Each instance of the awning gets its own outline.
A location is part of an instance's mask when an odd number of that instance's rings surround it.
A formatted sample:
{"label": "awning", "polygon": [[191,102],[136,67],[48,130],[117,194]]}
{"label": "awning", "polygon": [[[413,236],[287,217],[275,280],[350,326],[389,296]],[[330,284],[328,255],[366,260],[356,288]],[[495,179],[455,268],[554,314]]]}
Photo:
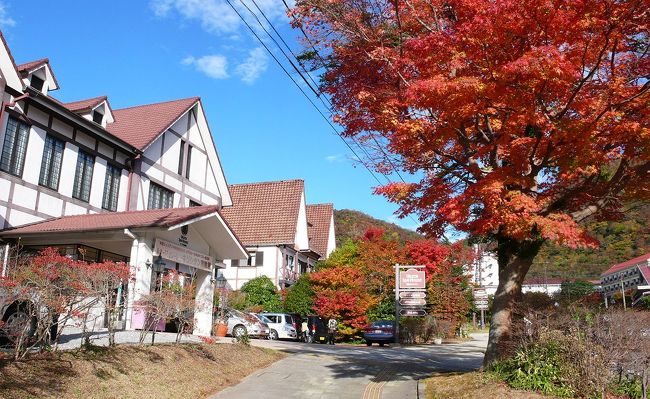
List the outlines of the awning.
{"label": "awning", "polygon": [[218,259],[240,259],[247,258],[247,252],[239,240],[223,219],[220,214],[217,206],[200,206],[196,207],[159,209],[153,210],[118,212],[110,212],[59,217],[0,231],[0,239],[14,239],[23,238],[33,240],[41,238],[44,243],[54,238],[61,239],[82,233],[90,238],[93,236],[109,238],[115,234],[122,234],[126,228],[134,233],[159,230],[170,231],[189,225],[196,230],[214,251]]}

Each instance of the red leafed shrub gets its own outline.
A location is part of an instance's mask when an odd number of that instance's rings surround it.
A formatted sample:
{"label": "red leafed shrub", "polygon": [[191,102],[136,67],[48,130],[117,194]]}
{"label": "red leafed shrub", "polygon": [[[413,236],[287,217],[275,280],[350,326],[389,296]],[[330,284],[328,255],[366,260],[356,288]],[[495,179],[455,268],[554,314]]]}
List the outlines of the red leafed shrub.
{"label": "red leafed shrub", "polygon": [[[107,262],[90,264],[61,255],[56,248],[45,248],[37,256],[17,256],[16,261],[9,265],[7,277],[0,279],[0,285],[6,292],[6,302],[14,304],[14,308],[23,313],[22,322],[4,326],[6,334],[14,343],[14,355],[16,359],[24,356],[34,347],[42,347],[50,343],[56,344],[66,324],[73,323],[81,324],[85,328],[90,310],[100,305],[112,321],[118,305],[114,294],[120,286],[127,283],[130,277],[130,267],[123,263]],[[109,339],[113,342],[114,330],[109,322]]]}

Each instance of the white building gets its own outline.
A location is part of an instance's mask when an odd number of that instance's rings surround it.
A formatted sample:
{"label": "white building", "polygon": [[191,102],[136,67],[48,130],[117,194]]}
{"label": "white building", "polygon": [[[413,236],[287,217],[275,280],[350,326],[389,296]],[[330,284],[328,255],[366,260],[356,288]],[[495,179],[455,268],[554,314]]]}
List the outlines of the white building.
{"label": "white building", "polygon": [[544,293],[550,296],[555,296],[553,295],[559,294],[562,288],[562,283],[566,280],[561,278],[528,278],[530,279],[525,279],[522,285],[522,293],[528,293],[532,292],[537,293]]}
{"label": "white building", "polygon": [[125,328],[141,328],[143,321],[135,303],[142,296],[154,289],[165,270],[174,269],[195,280],[197,287],[197,299],[195,333],[209,336],[211,330],[215,267],[224,258],[246,258],[247,252],[220,215],[221,208],[233,204],[201,102],[198,97],[114,110],[105,96],[63,104],[51,95],[60,87],[47,58],[16,66],[3,37],[0,49],[0,88],[3,97],[0,112],[0,233],[5,266],[9,247],[18,241],[29,250],[53,245],[72,256],[78,256],[82,250],[88,260],[105,260],[128,261],[136,275],[136,280],[123,290],[126,305],[122,321]]}
{"label": "white building", "polygon": [[[259,276],[268,276],[278,288],[284,288],[293,284],[301,274],[313,270],[316,261],[329,255],[334,248],[333,210],[331,204],[323,204],[310,209],[306,204],[303,180],[278,181],[230,185],[230,191],[235,205],[223,210],[224,218],[244,245],[249,254],[248,258],[225,260],[226,267],[222,272],[229,289],[238,290],[248,281]],[[313,221],[312,228],[308,222],[310,214]]]}
{"label": "white building", "polygon": [[498,261],[494,252],[485,249],[483,244],[478,244],[473,247],[476,254],[474,263],[469,266],[468,272],[470,276],[470,282],[486,291],[488,295],[495,295],[499,281],[499,274]]}

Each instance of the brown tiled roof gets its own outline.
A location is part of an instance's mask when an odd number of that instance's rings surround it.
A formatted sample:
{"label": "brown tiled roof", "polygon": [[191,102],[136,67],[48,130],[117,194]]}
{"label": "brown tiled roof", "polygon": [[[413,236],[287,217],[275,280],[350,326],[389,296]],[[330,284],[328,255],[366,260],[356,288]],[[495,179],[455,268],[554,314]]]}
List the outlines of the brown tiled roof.
{"label": "brown tiled roof", "polygon": [[62,104],[71,111],[76,112],[92,109],[103,102],[107,100],[107,96],[100,96],[92,98]]}
{"label": "brown tiled roof", "polygon": [[222,215],[245,246],[249,246],[265,244],[275,245],[282,244],[294,244],[302,195],[304,191],[304,183],[301,179],[280,181],[230,185],[229,189],[234,206],[222,208]]}
{"label": "brown tiled roof", "polygon": [[650,257],[650,253],[643,255],[621,263],[615,265],[611,267],[607,270],[601,274],[602,276],[614,273],[628,268],[636,265],[643,262],[646,266]]}
{"label": "brown tiled roof", "polygon": [[112,111],[115,121],[107,126],[107,130],[112,134],[139,149],[143,149],[168,128],[193,105],[200,101],[200,97],[193,97],[191,98],[138,106],[114,110]]}
{"label": "brown tiled roof", "polygon": [[[33,69],[41,66],[47,64],[49,67],[49,59],[47,58],[40,59],[21,64],[16,66],[16,71],[20,74],[27,72]],[[58,81],[57,81],[56,77],[51,69],[50,65],[50,71],[52,75],[55,85],[59,87]]]}
{"label": "brown tiled roof", "polygon": [[333,216],[333,204],[314,204],[306,206],[306,212],[308,224],[309,245],[311,249],[319,253],[322,257],[326,257],[330,228],[331,220]]}
{"label": "brown tiled roof", "polygon": [[24,72],[40,66],[44,64],[49,64],[49,59],[47,58],[44,58],[40,59],[21,64],[16,66],[16,70],[19,72]]}
{"label": "brown tiled roof", "polygon": [[120,212],[110,212],[69,216],[60,217],[0,231],[0,236],[13,237],[34,234],[72,232],[78,232],[99,231],[153,227],[167,228],[192,219],[218,212],[218,206],[198,206],[200,207],[175,208]]}

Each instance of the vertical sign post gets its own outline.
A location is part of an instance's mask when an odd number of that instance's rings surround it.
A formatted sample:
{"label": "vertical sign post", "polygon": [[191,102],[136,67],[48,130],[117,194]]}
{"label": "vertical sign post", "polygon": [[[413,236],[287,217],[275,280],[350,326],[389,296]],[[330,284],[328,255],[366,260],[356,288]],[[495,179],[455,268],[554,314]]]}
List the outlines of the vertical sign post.
{"label": "vertical sign post", "polygon": [[425,291],[426,283],[426,278],[424,269],[425,265],[403,265],[395,264],[395,342],[399,344],[399,320],[401,316],[425,316],[427,312],[423,309],[426,304],[426,295]]}

